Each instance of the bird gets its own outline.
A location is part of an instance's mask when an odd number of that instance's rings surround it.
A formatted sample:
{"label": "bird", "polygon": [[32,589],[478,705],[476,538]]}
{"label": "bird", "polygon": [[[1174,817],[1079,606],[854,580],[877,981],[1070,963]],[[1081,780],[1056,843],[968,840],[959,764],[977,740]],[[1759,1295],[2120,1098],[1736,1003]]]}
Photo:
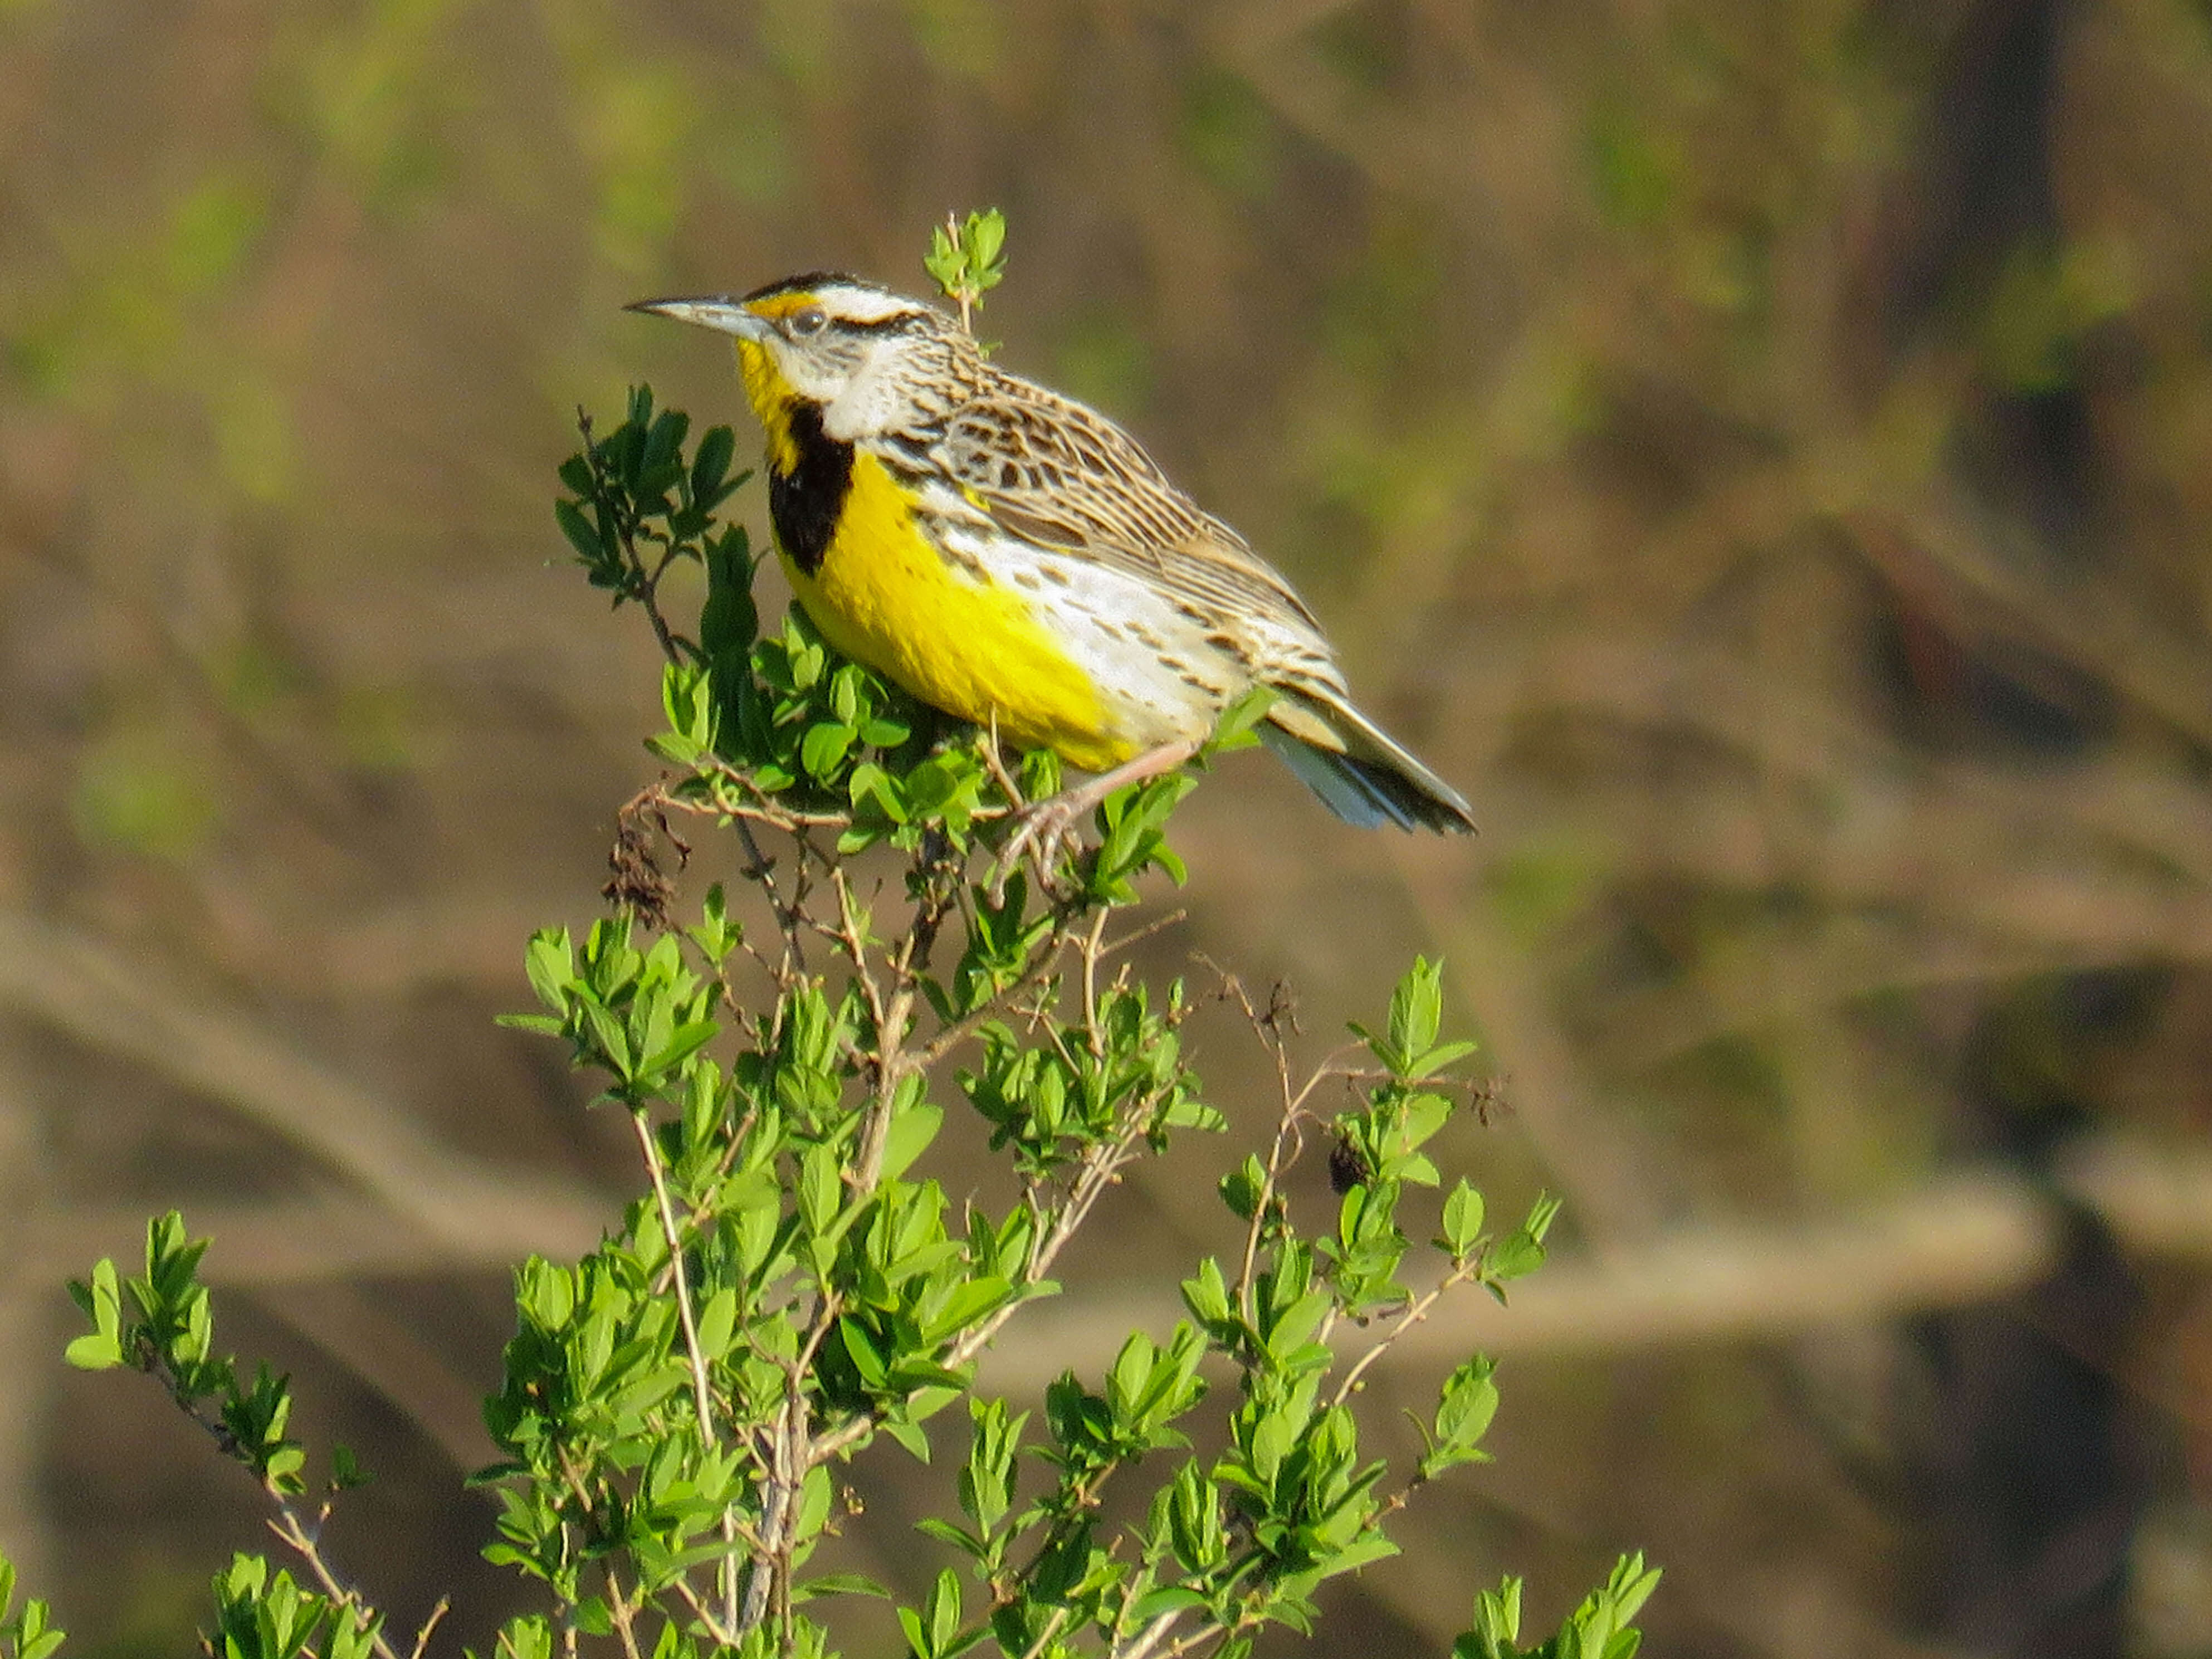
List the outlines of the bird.
{"label": "bird", "polygon": [[1048,844],[1117,787],[1175,769],[1199,751],[1224,708],[1257,686],[1273,693],[1256,732],[1339,817],[1354,824],[1468,833],[1476,827],[1468,801],[1354,705],[1334,651],[1310,608],[1242,536],[1175,485],[1133,436],[1097,410],[998,366],[959,317],[849,274],[816,270],[743,294],[637,301],[627,308],[732,336],[742,385],[764,433],[769,511],[779,558],[799,604],[830,644],[940,711],[986,727],[1017,748],[1048,748],[1091,778],[1042,804]]}

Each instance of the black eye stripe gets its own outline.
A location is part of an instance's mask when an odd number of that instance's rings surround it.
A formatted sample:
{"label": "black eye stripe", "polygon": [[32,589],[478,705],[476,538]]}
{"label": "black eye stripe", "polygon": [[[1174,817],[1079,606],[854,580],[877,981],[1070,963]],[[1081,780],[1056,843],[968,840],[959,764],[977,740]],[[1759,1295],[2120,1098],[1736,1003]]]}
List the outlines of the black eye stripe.
{"label": "black eye stripe", "polygon": [[841,327],[853,332],[866,334],[879,334],[911,330],[921,321],[923,313],[906,311],[875,319],[863,320],[847,318],[837,319]]}
{"label": "black eye stripe", "polygon": [[927,319],[924,313],[899,313],[888,317],[865,319],[830,314],[819,306],[804,307],[790,313],[782,319],[781,327],[787,337],[797,340],[813,339],[831,330],[842,335],[867,337],[916,331]]}

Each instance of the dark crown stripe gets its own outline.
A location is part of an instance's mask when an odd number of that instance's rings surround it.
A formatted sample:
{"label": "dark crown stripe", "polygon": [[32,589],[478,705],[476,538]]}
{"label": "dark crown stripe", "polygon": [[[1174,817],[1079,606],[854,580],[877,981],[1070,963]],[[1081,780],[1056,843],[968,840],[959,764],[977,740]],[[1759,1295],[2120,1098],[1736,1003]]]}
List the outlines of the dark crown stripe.
{"label": "dark crown stripe", "polygon": [[848,274],[836,271],[817,270],[777,280],[744,295],[739,303],[750,303],[788,294],[814,291],[823,287],[836,284],[860,285],[858,279]]}

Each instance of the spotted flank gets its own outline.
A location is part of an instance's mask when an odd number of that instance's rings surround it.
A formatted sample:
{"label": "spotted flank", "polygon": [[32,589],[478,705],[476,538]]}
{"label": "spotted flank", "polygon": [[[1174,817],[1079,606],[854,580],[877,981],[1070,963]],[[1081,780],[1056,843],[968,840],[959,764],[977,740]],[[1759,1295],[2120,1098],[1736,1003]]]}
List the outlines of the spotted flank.
{"label": "spotted flank", "polygon": [[1048,746],[1077,768],[1103,772],[1206,737],[1224,706],[1256,684],[1278,692],[1261,735],[1337,815],[1357,824],[1471,831],[1466,800],[1356,708],[1319,623],[1277,571],[1171,483],[1133,438],[1100,414],[988,362],[958,322],[931,307],[844,275],[816,271],[742,295],[646,301],[634,307],[732,335],[742,380],[766,435],[770,515],[781,561],[799,601],[831,642],[945,712],[996,728],[1018,746]]}

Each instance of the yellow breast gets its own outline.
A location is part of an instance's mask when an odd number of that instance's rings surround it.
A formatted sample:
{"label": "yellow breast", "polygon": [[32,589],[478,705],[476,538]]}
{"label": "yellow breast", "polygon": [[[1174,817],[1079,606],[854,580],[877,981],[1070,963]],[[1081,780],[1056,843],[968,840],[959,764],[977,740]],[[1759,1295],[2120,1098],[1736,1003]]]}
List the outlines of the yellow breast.
{"label": "yellow breast", "polygon": [[1019,593],[963,570],[933,547],[917,528],[899,485],[880,462],[864,450],[854,457],[850,487],[826,551],[811,576],[780,546],[781,562],[806,613],[836,648],[886,675],[922,701],[961,718],[996,727],[1001,736],[1019,747],[1049,747],[1085,770],[1102,771],[1132,757],[1137,746],[1113,731],[1092,682]]}

